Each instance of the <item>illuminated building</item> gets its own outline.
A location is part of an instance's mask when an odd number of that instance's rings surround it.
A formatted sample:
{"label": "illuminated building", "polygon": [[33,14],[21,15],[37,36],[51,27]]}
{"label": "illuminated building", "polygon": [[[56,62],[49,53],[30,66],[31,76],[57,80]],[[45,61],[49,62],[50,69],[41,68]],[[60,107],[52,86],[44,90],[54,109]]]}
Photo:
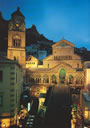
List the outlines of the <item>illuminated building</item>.
{"label": "illuminated building", "polygon": [[82,90],[80,94],[80,102],[82,114],[84,120],[84,124],[90,126],[90,61],[86,61],[84,64],[85,70],[85,90]]}
{"label": "illuminated building", "polygon": [[[83,70],[84,65],[83,60],[80,55],[76,54],[74,50],[74,44],[64,39],[63,39],[56,43],[57,44],[52,45],[52,54],[44,59],[43,61],[43,65],[39,65],[39,63],[37,67],[31,67],[27,66],[29,67],[25,70],[27,70],[27,82],[28,82],[32,85],[42,85],[46,87],[46,88],[51,85],[52,86],[56,84],[64,83],[66,85],[76,87],[84,87],[85,82],[85,78],[84,69]],[[30,62],[29,60],[28,62]],[[38,88],[37,86],[36,88]],[[27,64],[27,61],[26,62]]]}
{"label": "illuminated building", "polygon": [[24,22],[25,18],[21,12],[20,11],[18,7],[16,11],[17,12],[12,13],[12,17],[10,21],[9,20],[8,31],[8,52],[7,54],[8,58],[14,60],[18,60],[20,64],[24,67],[25,67],[26,54],[25,53],[25,20]]}
{"label": "illuminated building", "polygon": [[85,76],[85,89],[87,89],[87,87],[90,83],[90,61],[86,61],[84,64],[84,68]]}
{"label": "illuminated building", "polygon": [[[81,111],[82,111],[82,115],[84,120],[84,124],[90,126],[90,89],[89,90],[88,89],[86,91],[81,91],[80,104],[81,104]],[[90,87],[89,87],[90,88]]]}
{"label": "illuminated building", "polygon": [[37,68],[40,63],[41,63],[40,60],[35,57],[31,55],[29,55],[26,60],[26,68]]}
{"label": "illuminated building", "polygon": [[0,57],[0,126],[1,128],[5,126],[4,125],[7,127],[11,125],[13,125],[17,123],[18,119],[18,113],[20,109],[20,97],[22,90],[23,80],[23,76],[22,69],[20,65],[17,61],[10,60],[6,58]]}

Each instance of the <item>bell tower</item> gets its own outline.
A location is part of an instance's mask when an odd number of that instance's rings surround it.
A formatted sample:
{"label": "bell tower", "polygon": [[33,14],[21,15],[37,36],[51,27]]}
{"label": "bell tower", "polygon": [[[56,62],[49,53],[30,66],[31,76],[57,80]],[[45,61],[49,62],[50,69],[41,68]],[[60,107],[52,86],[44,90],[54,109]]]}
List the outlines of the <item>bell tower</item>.
{"label": "bell tower", "polygon": [[17,9],[13,14],[12,12],[11,19],[9,22],[8,31],[8,49],[7,54],[9,59],[16,60],[24,67],[25,65],[26,56],[25,51],[25,18],[22,13],[21,13],[19,8],[17,8]]}

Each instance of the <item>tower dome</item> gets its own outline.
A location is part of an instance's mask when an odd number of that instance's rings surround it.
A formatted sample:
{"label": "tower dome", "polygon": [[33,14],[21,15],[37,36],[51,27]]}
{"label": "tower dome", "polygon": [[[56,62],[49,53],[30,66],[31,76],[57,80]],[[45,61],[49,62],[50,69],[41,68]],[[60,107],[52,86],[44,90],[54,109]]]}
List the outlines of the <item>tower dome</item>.
{"label": "tower dome", "polygon": [[23,14],[20,12],[20,8],[18,7],[16,11],[13,13],[12,12],[12,17],[16,16],[20,16],[24,18],[25,18]]}

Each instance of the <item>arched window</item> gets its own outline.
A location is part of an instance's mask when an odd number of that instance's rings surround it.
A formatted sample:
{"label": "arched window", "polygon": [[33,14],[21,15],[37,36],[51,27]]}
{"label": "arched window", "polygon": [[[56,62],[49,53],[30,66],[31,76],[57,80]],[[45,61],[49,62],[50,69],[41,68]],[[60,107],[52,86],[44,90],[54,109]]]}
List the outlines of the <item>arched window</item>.
{"label": "arched window", "polygon": [[41,76],[40,75],[36,75],[36,83],[41,83]]}
{"label": "arched window", "polygon": [[34,77],[32,76],[30,76],[29,81],[31,83],[35,83]]}
{"label": "arched window", "polygon": [[20,36],[16,35],[14,35],[12,40],[13,42],[13,46],[16,47],[20,47],[21,43],[21,39]]}

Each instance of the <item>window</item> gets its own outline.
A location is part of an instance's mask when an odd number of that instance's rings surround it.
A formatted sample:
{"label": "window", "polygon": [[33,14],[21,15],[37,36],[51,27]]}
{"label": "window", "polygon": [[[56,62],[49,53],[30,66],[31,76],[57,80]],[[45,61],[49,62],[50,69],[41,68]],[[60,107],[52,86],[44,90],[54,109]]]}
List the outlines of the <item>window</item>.
{"label": "window", "polygon": [[79,64],[77,64],[77,68],[79,68]]}
{"label": "window", "polygon": [[21,38],[17,35],[13,36],[13,46],[16,47],[20,47],[21,42]]}
{"label": "window", "polygon": [[0,71],[0,81],[4,80],[3,79],[3,71]]}
{"label": "window", "polygon": [[15,78],[13,77],[9,78],[12,80],[15,80]]}
{"label": "window", "polygon": [[2,106],[3,102],[3,98],[4,97],[0,96],[0,106]]}
{"label": "window", "polygon": [[12,75],[13,75],[16,73],[14,72],[9,73]]}

